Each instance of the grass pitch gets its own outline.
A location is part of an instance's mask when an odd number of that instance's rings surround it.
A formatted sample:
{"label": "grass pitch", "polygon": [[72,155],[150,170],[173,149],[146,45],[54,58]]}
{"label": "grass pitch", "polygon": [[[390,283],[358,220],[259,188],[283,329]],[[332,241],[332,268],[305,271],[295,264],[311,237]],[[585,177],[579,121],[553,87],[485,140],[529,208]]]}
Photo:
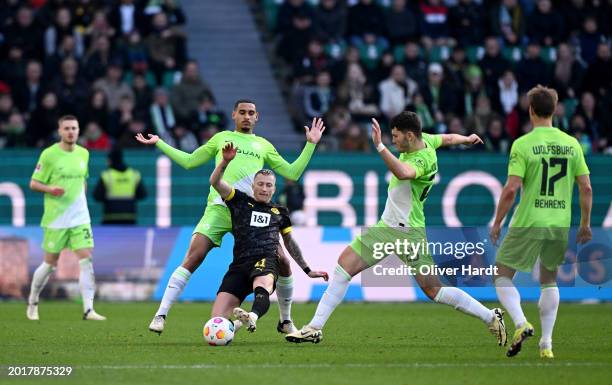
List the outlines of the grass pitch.
{"label": "grass pitch", "polygon": [[[545,362],[539,358],[537,346],[539,331],[538,313],[535,304],[525,305],[526,315],[536,328],[537,335],[526,343],[518,357],[508,358],[480,321],[455,311],[447,306],[431,304],[342,304],[325,327],[323,341],[319,344],[289,344],[275,329],[278,312],[275,303],[264,318],[258,322],[258,331],[252,335],[242,329],[229,347],[212,347],[204,344],[201,336],[203,323],[209,318],[211,304],[178,304],[171,311],[163,334],[158,336],[146,330],[157,305],[153,303],[97,303],[96,310],[110,319],[105,322],[86,322],[81,320],[80,305],[67,302],[42,302],[39,306],[41,321],[33,322],[25,319],[25,303],[0,303],[0,383],[5,384],[231,384],[404,384],[553,384],[609,384],[612,377],[612,341],[608,332],[612,319],[612,304],[589,305],[561,304],[554,337],[555,360]],[[73,366],[73,373],[67,377],[8,377],[8,365]],[[316,304],[296,304],[292,310],[298,327],[309,320]],[[506,317],[511,330],[511,321]]]}

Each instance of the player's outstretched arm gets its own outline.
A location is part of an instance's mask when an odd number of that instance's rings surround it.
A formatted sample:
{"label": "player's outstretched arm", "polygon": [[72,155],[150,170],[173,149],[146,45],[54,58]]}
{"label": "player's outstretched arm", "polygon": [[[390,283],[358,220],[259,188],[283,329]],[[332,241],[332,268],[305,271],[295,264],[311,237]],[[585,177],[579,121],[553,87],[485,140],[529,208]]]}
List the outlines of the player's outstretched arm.
{"label": "player's outstretched arm", "polygon": [[372,140],[375,147],[387,166],[394,176],[401,180],[412,179],[416,178],[417,174],[416,170],[408,164],[403,163],[392,154],[382,143],[382,136],[380,126],[376,119],[372,118]]}
{"label": "player's outstretched arm", "polygon": [[266,161],[275,172],[290,180],[296,180],[300,178],[311,158],[313,154],[317,144],[320,140],[326,128],[322,119],[318,118],[313,118],[311,127],[304,126],[305,129],[307,142],[298,158],[294,162],[290,163],[283,159],[274,148],[267,154]]}
{"label": "player's outstretched arm", "polygon": [[216,191],[220,194],[221,198],[225,200],[231,193],[233,189],[229,184],[222,180],[223,175],[225,170],[229,164],[234,158],[236,156],[237,148],[230,142],[224,147],[222,151],[223,157],[219,164],[216,167],[210,177],[210,183]]}
{"label": "player's outstretched arm", "polygon": [[296,241],[291,237],[291,232],[286,232],[288,233],[283,234],[283,241],[286,248],[289,253],[294,260],[307,275],[312,278],[317,278],[321,277],[327,282],[329,277],[327,272],[321,271],[312,271],[309,267],[307,263],[303,258],[301,250],[298,245]]}
{"label": "player's outstretched arm", "polygon": [[577,243],[581,244],[587,242],[592,239],[592,233],[590,225],[592,205],[592,189],[589,174],[585,175],[576,176],[579,192],[579,197],[581,213],[581,217],[580,226],[577,235]]}
{"label": "player's outstretched arm", "polygon": [[517,193],[522,185],[522,178],[514,175],[509,175],[507,182],[502,191],[497,207],[496,214],[493,225],[490,231],[490,238],[493,244],[496,245],[501,231],[501,225],[513,204]]}
{"label": "player's outstretched arm", "polygon": [[46,193],[50,194],[54,196],[62,196],[65,192],[63,188],[58,186],[53,186],[47,185],[43,183],[33,179],[31,179],[30,184],[29,186],[31,190],[38,192]]}
{"label": "player's outstretched arm", "polygon": [[470,146],[478,144],[483,144],[482,139],[478,135],[474,134],[467,136],[456,134],[441,134],[442,141],[441,146],[465,145]]}
{"label": "player's outstretched arm", "polygon": [[170,158],[182,167],[186,169],[191,169],[199,166],[205,163],[215,156],[216,150],[215,137],[211,138],[205,145],[201,146],[192,153],[191,154],[184,152],[169,145],[162,140],[156,135],[148,134],[148,138],[145,138],[142,133],[138,133],[135,137],[136,140],[141,143],[147,145],[154,145]]}

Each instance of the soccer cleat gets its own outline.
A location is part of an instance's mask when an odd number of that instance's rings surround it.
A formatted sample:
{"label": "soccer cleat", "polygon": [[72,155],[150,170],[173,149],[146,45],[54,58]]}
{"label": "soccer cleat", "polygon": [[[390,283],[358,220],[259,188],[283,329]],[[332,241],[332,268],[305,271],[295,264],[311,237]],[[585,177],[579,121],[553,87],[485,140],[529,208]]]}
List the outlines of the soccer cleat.
{"label": "soccer cleat", "polygon": [[287,341],[297,343],[307,342],[311,342],[317,344],[322,340],[322,329],[316,329],[306,324],[302,329],[290,334],[286,334],[285,338]]}
{"label": "soccer cleat", "polygon": [[292,320],[284,320],[283,322],[279,321],[277,325],[277,330],[279,333],[286,334],[291,334],[297,332],[298,330],[295,326]]}
{"label": "soccer cleat", "polygon": [[160,336],[164,329],[166,316],[164,315],[156,315],[151,322],[149,326],[149,330],[158,334]]}
{"label": "soccer cleat", "polygon": [[83,315],[83,320],[89,320],[102,321],[106,320],[106,317],[103,316],[95,312],[96,311],[92,309],[88,309]]}
{"label": "soccer cleat", "polygon": [[503,318],[504,312],[501,308],[497,308],[492,309],[494,316],[492,322],[488,326],[489,331],[495,336],[496,336],[497,340],[499,346],[506,346],[507,342],[507,332]]}
{"label": "soccer cleat", "polygon": [[252,317],[250,313],[238,307],[233,309],[233,313],[234,317],[241,321],[243,326],[246,326],[247,330],[252,333],[256,331],[256,320]]}
{"label": "soccer cleat", "polygon": [[540,357],[544,359],[552,359],[555,357],[551,348],[541,348],[540,351]]}
{"label": "soccer cleat", "polygon": [[529,322],[525,322],[522,326],[515,331],[514,334],[511,345],[506,354],[508,357],[512,357],[518,354],[522,348],[522,344],[525,340],[534,335],[534,328]]}
{"label": "soccer cleat", "polygon": [[39,320],[38,307],[38,302],[32,304],[28,304],[27,308],[26,315],[29,320]]}

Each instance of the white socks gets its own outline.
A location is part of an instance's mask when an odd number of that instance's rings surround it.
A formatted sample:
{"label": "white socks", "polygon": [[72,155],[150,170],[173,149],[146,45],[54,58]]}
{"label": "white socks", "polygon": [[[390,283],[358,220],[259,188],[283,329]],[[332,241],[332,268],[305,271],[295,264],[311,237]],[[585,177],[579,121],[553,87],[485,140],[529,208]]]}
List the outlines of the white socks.
{"label": "white socks", "polygon": [[95,292],[95,280],[93,266],[91,257],[85,258],[79,261],[80,270],[79,279],[79,284],[83,301],[83,305],[84,313],[91,309],[93,309],[93,303]]}
{"label": "white socks", "polygon": [[435,302],[449,305],[462,312],[480,319],[484,322],[488,324],[492,321],[494,316],[492,311],[483,305],[468,294],[461,290],[455,287],[441,287],[434,299]]}
{"label": "white socks", "polygon": [[538,304],[542,330],[542,335],[538,346],[542,349],[545,348],[552,349],[552,334],[554,325],[556,320],[557,312],[559,305],[559,291],[557,285],[549,285],[541,287],[541,293]]}
{"label": "white socks", "polygon": [[55,269],[55,267],[43,261],[37,268],[34,273],[31,284],[31,288],[28,303],[33,304],[38,303],[40,294],[47,283],[50,276]]}
{"label": "white socks", "polygon": [[280,317],[280,321],[291,320],[291,310],[293,291],[293,276],[284,277],[279,275],[276,285],[276,291],[279,309]]}
{"label": "white socks", "polygon": [[191,272],[180,265],[173,273],[168,281],[168,285],[165,291],[157,313],[154,315],[167,315],[169,311],[173,304],[182,292],[188,281],[191,275]]}
{"label": "white socks", "polygon": [[324,293],[318,305],[314,316],[308,325],[316,329],[322,329],[324,325],[334,310],[342,301],[346,293],[350,281],[352,277],[338,264],[336,267],[331,281]]}
{"label": "white socks", "polygon": [[520,294],[512,282],[512,280],[507,277],[502,276],[495,279],[496,292],[500,302],[510,315],[514,323],[516,328],[521,327],[527,321],[520,304]]}

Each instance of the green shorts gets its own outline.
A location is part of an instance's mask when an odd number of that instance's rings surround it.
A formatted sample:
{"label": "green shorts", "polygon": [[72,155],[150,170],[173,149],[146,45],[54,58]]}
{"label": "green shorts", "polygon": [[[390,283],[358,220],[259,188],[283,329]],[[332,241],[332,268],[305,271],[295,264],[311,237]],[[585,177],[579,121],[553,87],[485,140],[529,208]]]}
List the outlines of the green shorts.
{"label": "green shorts", "polygon": [[426,235],[424,229],[405,229],[399,230],[388,226],[381,220],[374,226],[368,228],[354,239],[350,246],[369,266],[373,266],[387,257],[392,254],[396,254],[407,266],[411,266],[417,268],[422,265],[434,265],[432,256],[424,251],[423,247],[416,255],[410,254],[394,253],[386,253],[384,245],[392,244],[396,245],[398,240],[402,246],[407,243],[416,245],[420,243],[425,245],[427,244]]}
{"label": "green shorts", "polygon": [[538,258],[543,266],[550,271],[554,271],[565,262],[565,254],[568,244],[568,239],[567,230],[563,231],[552,237],[548,236],[544,237],[538,236],[538,229],[516,228],[510,228],[502,242],[496,256],[496,262],[502,264],[518,271],[531,272]]}
{"label": "green shorts", "polygon": [[226,206],[219,204],[208,204],[206,208],[203,216],[195,228],[193,232],[202,234],[209,238],[217,247],[221,245],[222,238],[227,232],[231,232],[232,226],[231,216],[229,210]]}
{"label": "green shorts", "polygon": [[42,246],[43,250],[50,253],[60,253],[63,249],[68,248],[74,251],[82,249],[92,248],[94,247],[94,243],[91,224],[85,224],[75,227],[63,229],[43,228],[43,232],[44,236]]}

